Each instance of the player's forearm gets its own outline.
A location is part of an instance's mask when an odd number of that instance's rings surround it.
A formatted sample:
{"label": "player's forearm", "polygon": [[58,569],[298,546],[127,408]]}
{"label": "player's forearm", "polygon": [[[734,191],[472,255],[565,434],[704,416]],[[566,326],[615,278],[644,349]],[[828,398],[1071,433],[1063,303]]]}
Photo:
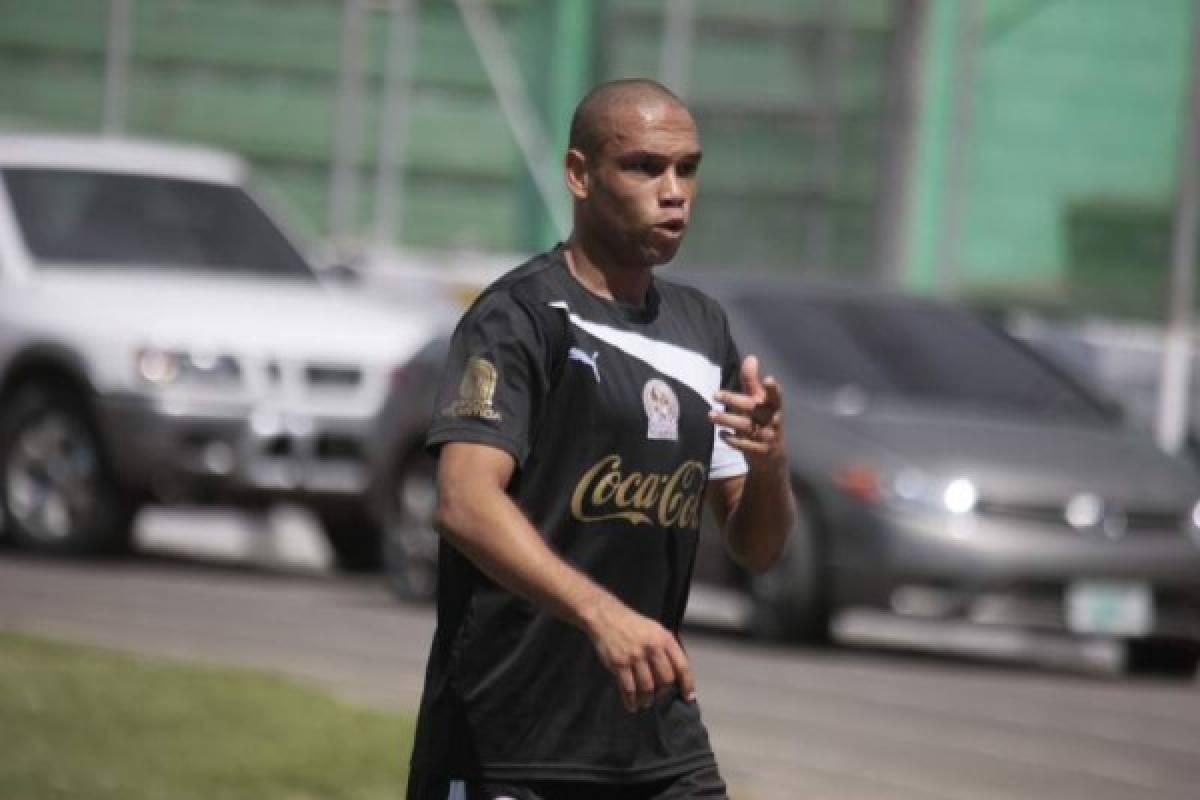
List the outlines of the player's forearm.
{"label": "player's forearm", "polygon": [[795,522],[795,508],[786,461],[775,465],[751,470],[747,475],[741,495],[726,523],[725,536],[729,552],[740,565],[754,572],[763,572],[777,559]]}
{"label": "player's forearm", "polygon": [[525,598],[559,618],[586,631],[600,613],[618,600],[556,554],[506,493],[493,487],[482,488],[475,486],[456,490],[443,488],[436,520],[439,533],[493,580],[508,590]]}

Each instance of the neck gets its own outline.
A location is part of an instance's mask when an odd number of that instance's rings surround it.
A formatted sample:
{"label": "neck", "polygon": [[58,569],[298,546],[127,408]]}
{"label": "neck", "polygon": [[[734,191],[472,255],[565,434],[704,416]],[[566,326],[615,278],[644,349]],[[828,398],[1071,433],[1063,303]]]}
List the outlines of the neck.
{"label": "neck", "polygon": [[604,249],[588,242],[576,231],[568,240],[566,246],[566,263],[572,274],[592,293],[609,300],[639,307],[645,305],[652,281],[652,267],[639,264],[621,264],[610,258]]}

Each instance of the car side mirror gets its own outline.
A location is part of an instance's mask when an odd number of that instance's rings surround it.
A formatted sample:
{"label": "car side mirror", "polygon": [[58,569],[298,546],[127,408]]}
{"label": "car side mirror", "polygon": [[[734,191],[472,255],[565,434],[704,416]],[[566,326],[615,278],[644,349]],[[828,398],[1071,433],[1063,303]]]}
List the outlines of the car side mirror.
{"label": "car side mirror", "polygon": [[326,267],[322,271],[322,275],[336,283],[349,286],[358,286],[364,281],[364,275],[359,265],[353,261],[340,261]]}
{"label": "car side mirror", "polygon": [[324,282],[345,287],[358,287],[366,280],[366,254],[356,245],[334,245],[321,257],[313,259],[318,265],[318,274]]}

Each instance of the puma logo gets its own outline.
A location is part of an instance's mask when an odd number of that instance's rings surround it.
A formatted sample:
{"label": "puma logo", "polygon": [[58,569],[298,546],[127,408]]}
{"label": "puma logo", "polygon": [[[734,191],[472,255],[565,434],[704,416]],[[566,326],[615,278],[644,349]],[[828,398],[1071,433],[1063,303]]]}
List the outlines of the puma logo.
{"label": "puma logo", "polygon": [[568,352],[568,358],[572,360],[576,360],[588,365],[593,371],[597,383],[601,382],[597,364],[599,353],[596,351],[590,355],[581,349],[576,347],[571,347]]}

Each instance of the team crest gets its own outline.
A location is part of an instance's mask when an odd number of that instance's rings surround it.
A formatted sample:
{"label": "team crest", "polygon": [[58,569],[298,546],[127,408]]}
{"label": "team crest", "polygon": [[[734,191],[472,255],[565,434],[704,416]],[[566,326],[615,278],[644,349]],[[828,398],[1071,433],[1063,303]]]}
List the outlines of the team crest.
{"label": "team crest", "polygon": [[678,440],[679,400],[669,385],[660,379],[655,378],[648,381],[643,388],[643,402],[648,420],[647,438],[653,440]]}
{"label": "team crest", "polygon": [[502,417],[493,407],[494,395],[497,383],[497,371],[494,364],[482,357],[474,357],[469,361],[461,379],[458,399],[443,412],[446,416],[461,417],[476,417],[487,420],[496,421]]}

